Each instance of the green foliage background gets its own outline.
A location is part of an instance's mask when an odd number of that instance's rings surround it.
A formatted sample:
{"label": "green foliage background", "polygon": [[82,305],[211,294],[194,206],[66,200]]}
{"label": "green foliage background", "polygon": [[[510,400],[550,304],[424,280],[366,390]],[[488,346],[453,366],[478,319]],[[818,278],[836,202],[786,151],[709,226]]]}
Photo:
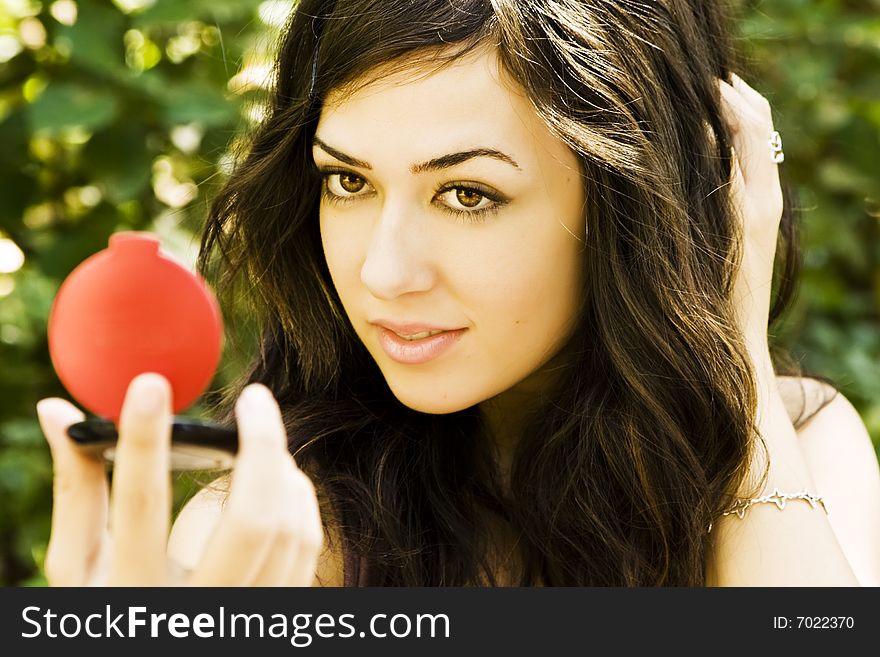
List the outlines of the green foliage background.
{"label": "green foliage background", "polygon": [[[51,514],[51,460],[35,418],[35,401],[48,396],[66,396],[52,369],[46,344],[46,321],[60,281],[83,259],[106,246],[109,233],[121,230],[149,230],[161,235],[164,247],[191,265],[206,205],[228,169],[236,137],[260,116],[260,85],[279,22],[292,3],[281,0],[87,0],[0,0],[0,585],[40,585]],[[880,10],[880,0],[755,0],[744,3],[739,29],[746,66],[741,75],[770,98],[785,142],[787,178],[796,186],[804,213],[803,234],[806,264],[797,305],[777,332],[777,342],[790,348],[805,370],[830,377],[857,407],[880,447]],[[223,386],[243,364],[248,340],[245,320],[232,308],[224,308],[228,326],[238,330],[244,350],[227,350],[212,388]],[[180,478],[175,485],[175,507],[192,491],[193,482]]]}

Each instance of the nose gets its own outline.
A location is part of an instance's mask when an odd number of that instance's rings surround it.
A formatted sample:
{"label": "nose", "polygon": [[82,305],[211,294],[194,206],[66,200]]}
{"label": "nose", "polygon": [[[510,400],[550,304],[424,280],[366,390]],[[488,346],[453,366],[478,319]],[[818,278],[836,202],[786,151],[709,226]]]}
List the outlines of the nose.
{"label": "nose", "polygon": [[361,271],[361,280],[375,297],[386,300],[390,300],[408,293],[423,292],[433,288],[435,276],[428,255],[430,237],[415,212],[401,204],[386,203],[373,229],[370,243]]}

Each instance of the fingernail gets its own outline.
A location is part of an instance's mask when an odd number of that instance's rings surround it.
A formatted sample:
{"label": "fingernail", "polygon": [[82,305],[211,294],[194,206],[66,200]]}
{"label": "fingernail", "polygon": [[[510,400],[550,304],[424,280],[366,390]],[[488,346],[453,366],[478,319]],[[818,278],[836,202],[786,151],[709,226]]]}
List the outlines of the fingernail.
{"label": "fingernail", "polygon": [[39,401],[36,405],[36,409],[39,423],[43,429],[43,435],[49,446],[54,448],[54,441],[55,432],[52,427],[59,423],[57,410],[52,409],[58,403],[58,399],[46,398]]}
{"label": "fingernail", "polygon": [[269,401],[269,392],[262,384],[251,384],[244,389],[241,396],[245,404],[255,407],[259,407],[265,404]]}
{"label": "fingernail", "polygon": [[53,407],[58,404],[58,400],[54,398],[44,398],[37,402],[36,409],[38,416],[41,420],[45,420],[51,418],[53,414]]}
{"label": "fingernail", "polygon": [[164,390],[164,383],[157,374],[144,374],[138,376],[132,384],[132,388],[131,393],[133,397],[132,404],[135,410],[142,413],[154,413],[160,410],[163,402]]}
{"label": "fingernail", "polygon": [[48,407],[50,403],[48,399],[43,399],[38,401],[36,405],[36,410],[39,417],[44,417],[46,413]]}
{"label": "fingernail", "polygon": [[[42,399],[36,405],[36,410],[38,418],[38,421],[42,427],[45,427],[49,421],[51,403],[49,399]],[[50,435],[51,431],[44,431],[43,432],[46,439],[51,445]]]}

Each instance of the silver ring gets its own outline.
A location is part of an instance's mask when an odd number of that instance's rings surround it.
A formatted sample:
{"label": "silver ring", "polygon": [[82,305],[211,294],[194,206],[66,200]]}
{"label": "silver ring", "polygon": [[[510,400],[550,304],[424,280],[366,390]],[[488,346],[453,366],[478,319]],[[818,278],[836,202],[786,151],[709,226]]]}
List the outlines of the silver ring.
{"label": "silver ring", "polygon": [[769,142],[769,146],[771,150],[771,156],[774,163],[779,164],[784,162],[785,156],[782,147],[782,139],[780,133],[777,131],[773,131],[770,136]]}

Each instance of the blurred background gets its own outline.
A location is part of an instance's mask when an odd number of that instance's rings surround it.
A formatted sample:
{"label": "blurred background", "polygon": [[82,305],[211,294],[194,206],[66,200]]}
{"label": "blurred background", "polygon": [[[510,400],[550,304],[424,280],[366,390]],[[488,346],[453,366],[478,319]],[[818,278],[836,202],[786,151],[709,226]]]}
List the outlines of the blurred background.
{"label": "blurred background", "polygon": [[[121,230],[151,230],[161,237],[164,248],[192,267],[206,207],[229,170],[236,147],[262,115],[261,94],[271,76],[270,58],[281,27],[294,2],[286,0],[0,0],[0,585],[40,585],[51,514],[51,460],[35,416],[35,401],[48,396],[68,396],[57,380],[48,355],[46,334],[47,314],[60,283],[81,260],[106,247],[109,234]],[[795,186],[801,209],[805,267],[796,306],[775,330],[777,344],[787,347],[805,371],[829,377],[857,408],[880,448],[880,0],[770,0],[742,2],[737,34],[745,65],[742,76],[770,99],[786,146],[785,174]],[[245,318],[233,308],[223,307],[231,337],[212,389],[226,385],[243,366],[254,339]],[[193,491],[194,481],[184,476],[175,478],[175,508]]]}

